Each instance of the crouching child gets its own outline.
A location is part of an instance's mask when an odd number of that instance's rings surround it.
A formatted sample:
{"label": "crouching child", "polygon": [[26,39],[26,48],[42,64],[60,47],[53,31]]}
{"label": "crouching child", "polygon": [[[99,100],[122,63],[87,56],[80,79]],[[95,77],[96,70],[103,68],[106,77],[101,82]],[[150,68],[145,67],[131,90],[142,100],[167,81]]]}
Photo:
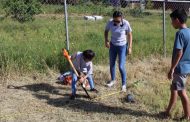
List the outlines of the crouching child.
{"label": "crouching child", "polygon": [[78,80],[81,84],[82,83],[87,79],[89,83],[90,87],[90,91],[98,93],[96,92],[99,92],[95,89],[93,77],[93,65],[92,61],[95,56],[95,53],[91,50],[86,50],[82,52],[78,52],[72,55],[71,58],[72,61],[77,71],[80,76],[78,78],[77,76],[74,72],[73,70],[72,73],[72,94],[70,99],[74,100],[76,96],[76,92],[77,82]]}

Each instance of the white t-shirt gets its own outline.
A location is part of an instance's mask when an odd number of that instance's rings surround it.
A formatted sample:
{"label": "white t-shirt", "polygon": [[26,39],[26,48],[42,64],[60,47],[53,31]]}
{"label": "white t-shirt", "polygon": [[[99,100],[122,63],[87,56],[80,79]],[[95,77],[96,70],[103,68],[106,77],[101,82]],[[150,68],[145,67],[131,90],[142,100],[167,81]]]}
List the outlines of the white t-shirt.
{"label": "white t-shirt", "polygon": [[[106,26],[105,30],[107,31],[111,31],[111,43],[116,46],[122,46],[126,44],[127,43],[127,39],[126,36],[129,32],[133,32],[132,31],[131,27],[128,21],[124,19],[122,21],[124,22],[122,22],[117,26],[114,25],[113,19],[112,19],[110,20],[109,20]],[[121,25],[123,24],[123,26],[119,26]]]}
{"label": "white t-shirt", "polygon": [[75,53],[73,56],[72,54],[72,58],[71,56],[74,65],[77,71],[85,73],[88,75],[92,75],[93,73],[93,65],[92,61],[86,62],[84,61],[83,54],[82,52],[79,52]]}

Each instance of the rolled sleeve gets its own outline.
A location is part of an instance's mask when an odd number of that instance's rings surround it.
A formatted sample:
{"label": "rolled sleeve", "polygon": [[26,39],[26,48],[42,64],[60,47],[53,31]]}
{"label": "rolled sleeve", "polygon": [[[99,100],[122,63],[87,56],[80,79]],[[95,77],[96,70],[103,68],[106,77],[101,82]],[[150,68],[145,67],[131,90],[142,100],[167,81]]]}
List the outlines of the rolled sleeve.
{"label": "rolled sleeve", "polygon": [[87,67],[87,75],[92,75],[93,73],[93,66],[92,61]]}
{"label": "rolled sleeve", "polygon": [[128,33],[132,32],[132,29],[129,23],[130,22],[126,22],[126,26],[125,29],[126,33]]}
{"label": "rolled sleeve", "polygon": [[110,21],[108,21],[105,28],[105,31],[109,31],[110,29]]}

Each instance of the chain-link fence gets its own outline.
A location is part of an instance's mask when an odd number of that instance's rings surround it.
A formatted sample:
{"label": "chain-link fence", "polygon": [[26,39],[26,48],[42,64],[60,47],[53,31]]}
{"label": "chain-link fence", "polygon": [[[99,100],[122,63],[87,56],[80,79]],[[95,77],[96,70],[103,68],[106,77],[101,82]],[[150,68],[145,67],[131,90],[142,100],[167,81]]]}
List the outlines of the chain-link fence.
{"label": "chain-link fence", "polygon": [[131,1],[125,0],[111,0],[103,2],[101,1],[95,1],[97,2],[91,1],[85,2],[75,5],[67,5],[68,9],[69,31],[70,47],[71,51],[83,50],[88,48],[96,51],[97,55],[96,62],[101,63],[108,62],[108,49],[104,45],[104,33],[105,27],[107,23],[112,17],[112,15],[115,10],[121,10],[124,14],[124,19],[128,20],[131,25],[133,32],[133,56],[142,58],[149,55],[154,54],[163,54],[163,31],[162,20],[163,22],[162,13],[162,4],[155,4],[149,1],[129,0]]}
{"label": "chain-link fence", "polygon": [[[142,57],[150,55],[160,54],[166,56],[166,54],[171,54],[171,50],[173,43],[175,32],[170,23],[169,13],[174,10],[178,8],[184,8],[189,13],[190,1],[182,1],[170,0],[166,1],[160,0],[69,0],[43,0],[43,4],[44,10],[47,15],[51,12],[51,8],[53,14],[60,14],[67,18],[63,20],[65,29],[66,36],[64,39],[68,40],[66,45],[70,50],[71,52],[80,51],[87,49],[92,49],[96,51],[97,53],[96,63],[108,62],[108,51],[104,45],[104,31],[107,21],[112,18],[112,15],[115,10],[121,10],[124,14],[124,19],[128,20],[132,27],[133,33],[133,57]],[[64,4],[66,1],[67,4]]]}
{"label": "chain-link fence", "polygon": [[[169,14],[173,10],[179,8],[184,8],[189,13],[190,1],[184,1],[170,0],[166,1],[160,0],[67,0],[65,5],[65,0],[41,0],[41,13],[34,17],[37,19],[32,23],[30,23],[19,25],[15,22],[9,21],[2,22],[1,27],[1,33],[0,38],[3,45],[3,49],[8,49],[8,42],[13,46],[9,46],[12,52],[6,54],[11,54],[15,53],[15,58],[13,62],[18,59],[16,58],[26,56],[20,61],[19,65],[24,65],[28,68],[38,67],[36,69],[43,67],[44,62],[51,67],[57,67],[64,68],[64,64],[59,61],[62,57],[58,53],[62,47],[70,46],[70,53],[87,49],[91,49],[95,51],[97,55],[95,59],[95,64],[103,64],[108,62],[108,50],[104,44],[104,32],[106,24],[112,17],[112,15],[115,10],[121,10],[124,14],[124,19],[128,20],[133,30],[133,53],[132,57],[141,58],[151,55],[161,55],[165,54],[170,55],[172,50],[176,29],[175,31],[171,25]],[[0,19],[6,13],[4,9],[2,9],[2,5],[0,5]],[[15,49],[20,50],[20,53],[16,53]],[[30,53],[32,55],[25,55],[24,52]],[[15,48],[17,44],[21,48]],[[36,51],[38,52],[39,56],[35,55]],[[67,13],[68,19],[64,18]],[[25,39],[27,42],[22,43]],[[66,32],[68,28],[68,35]],[[0,0],[1,2],[6,0]],[[65,43],[67,39],[68,43]],[[63,7],[66,5],[67,8]],[[67,19],[68,23],[66,23]],[[17,33],[19,34],[12,34]]]}
{"label": "chain-link fence", "polygon": [[[103,52],[108,52],[104,47],[104,41],[103,34],[106,23],[112,16],[113,10],[121,10],[124,14],[124,18],[128,20],[132,27],[133,31],[134,38],[133,42],[133,52],[134,56],[139,57],[143,57],[147,55],[156,54],[164,54],[165,56],[170,54],[173,43],[175,32],[170,23],[169,13],[174,10],[178,8],[184,8],[189,15],[190,1],[184,1],[170,0],[166,1],[160,0],[109,0],[107,1],[90,0],[86,1],[79,1],[72,5],[68,4],[69,26],[70,27],[69,34],[70,40],[72,44],[77,45],[86,45],[79,48],[74,47],[70,46],[72,50],[81,50],[86,48],[97,49],[98,46],[98,51]],[[104,18],[96,19],[96,16],[100,16]],[[105,56],[103,53],[99,59],[103,58]],[[81,42],[77,40],[81,40]]]}
{"label": "chain-link fence", "polygon": [[[175,30],[171,24],[171,20],[169,14],[170,16],[171,11],[172,11],[176,9],[181,8],[185,9],[189,17],[190,13],[189,9],[190,7],[190,1],[184,0],[185,1],[172,0],[168,0],[168,2],[166,2],[166,14],[165,12],[166,17],[165,19],[166,27],[165,31],[166,35],[166,47],[168,56],[170,53],[171,55],[171,53],[173,46],[175,35],[175,34],[177,30]],[[190,20],[188,17],[187,25],[189,26],[190,22]]]}

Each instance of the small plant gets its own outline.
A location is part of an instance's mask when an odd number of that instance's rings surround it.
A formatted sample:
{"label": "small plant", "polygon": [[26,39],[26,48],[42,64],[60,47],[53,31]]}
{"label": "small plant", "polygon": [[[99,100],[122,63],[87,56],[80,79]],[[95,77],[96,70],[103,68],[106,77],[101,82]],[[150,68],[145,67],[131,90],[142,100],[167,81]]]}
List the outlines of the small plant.
{"label": "small plant", "polygon": [[142,12],[144,11],[140,8],[133,8],[135,9],[131,9],[129,12],[130,15],[134,17],[141,17],[153,15],[149,12]]}
{"label": "small plant", "polygon": [[146,9],[152,9],[153,7],[153,5],[152,0],[147,0],[146,7],[145,5]]}
{"label": "small plant", "polygon": [[15,19],[19,21],[19,22],[23,22],[30,21],[34,20],[34,15],[39,14],[41,11],[41,4],[39,0],[3,0],[3,8],[5,11],[6,12],[6,16],[10,16]]}
{"label": "small plant", "polygon": [[136,17],[143,17],[143,11],[139,8],[136,8],[132,9],[129,11],[131,16]]}

